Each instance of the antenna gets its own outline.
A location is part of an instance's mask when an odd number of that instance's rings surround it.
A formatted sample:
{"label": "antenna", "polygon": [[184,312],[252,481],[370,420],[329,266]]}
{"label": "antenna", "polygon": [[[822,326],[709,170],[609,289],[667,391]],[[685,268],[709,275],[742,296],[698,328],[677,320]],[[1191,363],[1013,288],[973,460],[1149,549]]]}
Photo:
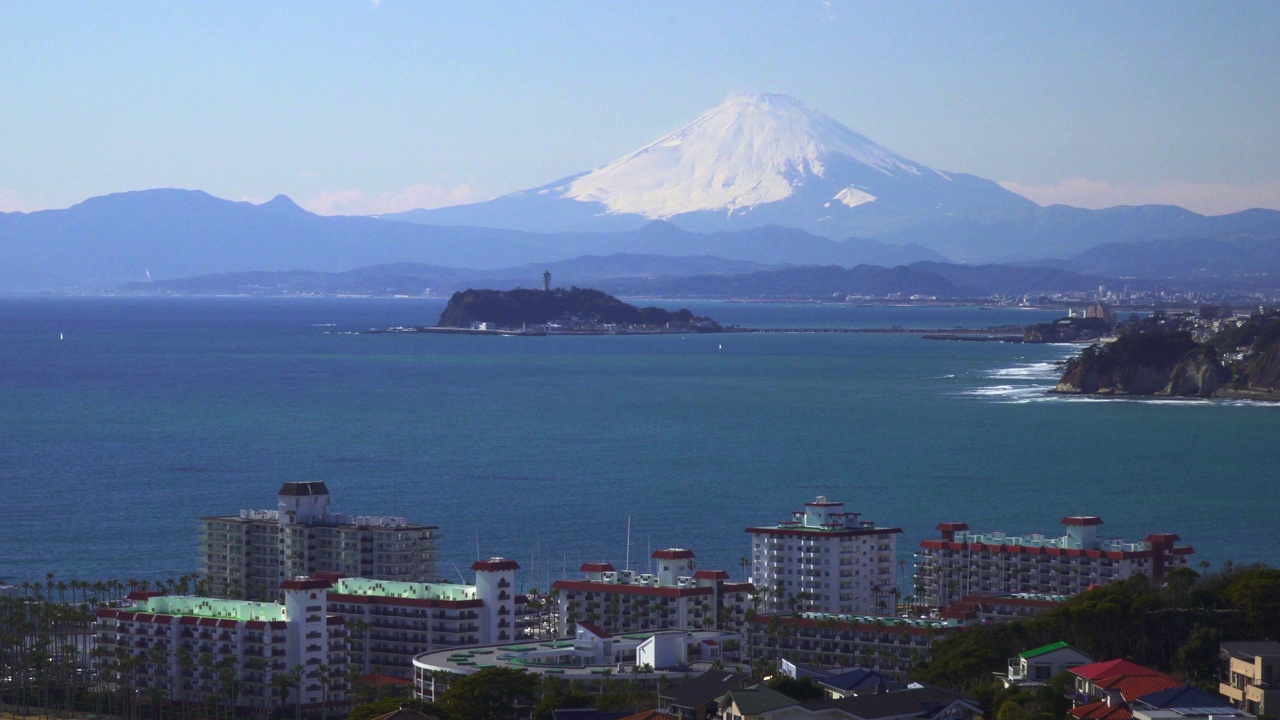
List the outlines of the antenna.
{"label": "antenna", "polygon": [[631,517],[629,514],[627,524],[626,547],[625,564],[624,566],[627,571],[631,571],[630,564],[631,540]]}

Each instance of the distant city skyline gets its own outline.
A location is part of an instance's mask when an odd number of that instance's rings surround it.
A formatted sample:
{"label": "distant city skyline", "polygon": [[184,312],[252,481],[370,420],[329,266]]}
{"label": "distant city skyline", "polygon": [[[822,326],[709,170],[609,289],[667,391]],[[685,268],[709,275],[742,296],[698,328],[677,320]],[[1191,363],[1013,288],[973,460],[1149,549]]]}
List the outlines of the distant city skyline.
{"label": "distant city skyline", "polygon": [[160,187],[198,188],[220,197],[262,202],[280,193],[321,214],[372,214],[479,201],[599,167],[679,127],[737,93],[763,91],[789,94],[900,154],[936,168],[986,177],[1041,204],[1061,203],[1091,208],[1150,203],[1176,204],[1207,215],[1280,205],[1280,44],[1280,4],[1269,2],[1053,2],[1049,3],[865,2],[427,3],[349,1],[185,5],[44,2],[0,4],[0,88],[7,108],[0,115],[0,212],[63,208],[100,194]]}

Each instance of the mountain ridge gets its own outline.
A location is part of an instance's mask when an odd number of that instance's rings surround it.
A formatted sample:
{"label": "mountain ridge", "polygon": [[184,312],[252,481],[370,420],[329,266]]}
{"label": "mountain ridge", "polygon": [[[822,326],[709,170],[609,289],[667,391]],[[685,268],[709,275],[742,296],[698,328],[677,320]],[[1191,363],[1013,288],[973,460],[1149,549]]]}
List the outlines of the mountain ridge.
{"label": "mountain ridge", "polygon": [[96,291],[147,278],[178,278],[219,272],[305,269],[334,272],[372,264],[414,261],[444,266],[488,269],[621,252],[674,256],[709,255],[764,264],[809,263],[907,262],[946,258],[920,247],[890,245],[867,239],[841,243],[790,228],[754,228],[736,233],[697,234],[657,221],[625,233],[569,233],[543,234],[490,228],[425,226],[368,217],[314,215],[282,195],[262,205],[220,199],[199,190],[160,189],[119,193],[90,199],[66,209],[0,214],[0,291]]}

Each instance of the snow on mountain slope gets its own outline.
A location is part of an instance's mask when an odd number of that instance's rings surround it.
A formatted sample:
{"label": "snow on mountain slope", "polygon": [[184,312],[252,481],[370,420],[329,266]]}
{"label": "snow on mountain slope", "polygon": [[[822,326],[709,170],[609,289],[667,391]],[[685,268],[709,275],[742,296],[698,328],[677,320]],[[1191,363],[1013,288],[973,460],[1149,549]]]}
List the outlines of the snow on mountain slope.
{"label": "snow on mountain slope", "polygon": [[[844,156],[894,179],[929,174],[947,181],[947,175],[908,160],[787,95],[757,93],[734,97],[683,128],[606,166],[576,178],[566,186],[551,191],[563,198],[603,204],[610,213],[662,218],[698,211],[724,211],[730,214],[789,198],[809,177],[825,178],[833,156]],[[877,199],[867,188],[849,186],[831,198],[851,208]]]}

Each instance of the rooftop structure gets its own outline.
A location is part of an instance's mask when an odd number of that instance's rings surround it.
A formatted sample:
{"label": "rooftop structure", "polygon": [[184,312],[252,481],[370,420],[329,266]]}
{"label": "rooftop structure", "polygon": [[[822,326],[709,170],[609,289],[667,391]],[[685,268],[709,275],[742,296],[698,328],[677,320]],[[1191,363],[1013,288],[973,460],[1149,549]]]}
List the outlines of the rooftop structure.
{"label": "rooftop structure", "polygon": [[954,603],[940,613],[942,618],[952,618],[967,623],[980,623],[1003,622],[1034,616],[1061,605],[1069,599],[1070,595],[1062,595],[1031,593],[1007,593],[994,595],[969,595]]}
{"label": "rooftop structure", "polygon": [[413,659],[415,698],[432,701],[446,688],[448,675],[465,676],[488,667],[506,667],[571,680],[579,687],[596,687],[605,682],[616,681],[630,682],[681,678],[698,675],[711,669],[712,663],[722,658],[721,650],[725,642],[735,638],[736,634],[723,631],[664,631],[611,635],[597,628],[590,630],[579,623],[573,636],[556,640],[476,647],[463,650],[442,650],[420,655]]}
{"label": "rooftop structure", "polygon": [[242,510],[235,516],[203,517],[200,539],[201,572],[212,596],[274,601],[280,581],[297,576],[335,573],[348,576],[422,582],[435,577],[435,544],[440,532],[435,526],[418,525],[399,517],[329,513],[330,494],[324,482],[286,482],[278,492],[278,507],[273,510]]}
{"label": "rooftop structure", "polygon": [[893,590],[896,586],[896,535],[902,532],[900,528],[877,526],[874,522],[860,519],[860,513],[845,511],[844,504],[820,496],[792,514],[792,518],[770,526],[753,527],[745,529],[752,537],[752,582],[762,593],[765,609],[776,613],[793,608],[825,612],[860,613],[886,612],[894,602]]}
{"label": "rooftop structure", "polygon": [[1065,533],[1057,538],[1039,534],[1012,536],[999,532],[973,533],[965,523],[942,523],[937,526],[942,538],[923,540],[917,553],[916,595],[921,603],[944,609],[967,595],[996,595],[1012,593],[1029,593],[1047,595],[1073,595],[1094,586],[1145,574],[1157,583],[1173,568],[1186,566],[1188,557],[1195,552],[1191,547],[1177,544],[1181,540],[1177,534],[1152,534],[1140,543],[1101,537],[1096,533],[1103,520],[1096,516],[1068,516],[1060,521]]}
{"label": "rooftop structure", "polygon": [[738,627],[748,609],[753,586],[748,583],[733,583],[725,570],[697,570],[695,554],[689,549],[670,548],[652,552],[655,573],[638,573],[628,570],[617,571],[611,563],[599,562],[584,563],[580,568],[582,579],[555,581],[551,588],[558,597],[559,636],[568,635],[575,623],[585,621],[596,623],[610,633],[670,629],[690,630]]}

